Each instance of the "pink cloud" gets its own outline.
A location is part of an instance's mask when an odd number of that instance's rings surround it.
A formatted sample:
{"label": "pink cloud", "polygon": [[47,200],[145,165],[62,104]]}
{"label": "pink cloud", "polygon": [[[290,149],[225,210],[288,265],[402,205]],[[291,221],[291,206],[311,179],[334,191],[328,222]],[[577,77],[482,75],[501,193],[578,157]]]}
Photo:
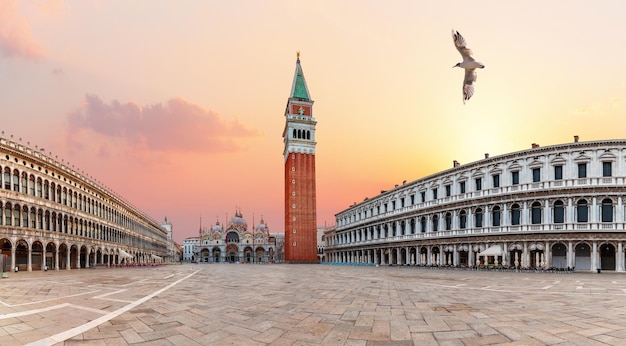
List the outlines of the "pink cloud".
{"label": "pink cloud", "polygon": [[[167,102],[141,106],[133,102],[121,103],[117,99],[106,105],[98,96],[87,94],[82,106],[67,115],[67,133],[66,142],[75,149],[81,149],[75,145],[83,134],[97,134],[109,140],[117,140],[134,149],[142,149],[161,152],[234,152],[242,149],[239,143],[241,139],[259,136],[261,132],[246,127],[235,119],[229,122],[223,119],[219,114],[178,98],[171,99]],[[106,155],[109,151],[106,147],[98,154]]]}
{"label": "pink cloud", "polygon": [[4,0],[0,2],[0,54],[7,57],[37,58],[43,56],[44,52],[42,48],[37,41],[33,38],[28,20],[20,13],[18,0]]}

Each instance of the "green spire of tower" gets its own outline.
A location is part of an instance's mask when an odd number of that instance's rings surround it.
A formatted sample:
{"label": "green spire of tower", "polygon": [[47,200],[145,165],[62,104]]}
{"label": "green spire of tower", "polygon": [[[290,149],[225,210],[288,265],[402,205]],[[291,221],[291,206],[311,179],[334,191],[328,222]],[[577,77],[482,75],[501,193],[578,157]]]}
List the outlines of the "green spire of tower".
{"label": "green spire of tower", "polygon": [[289,97],[299,99],[310,100],[310,96],[300,62],[299,55],[300,57],[300,52],[297,52],[297,56],[296,69],[292,85],[291,96]]}

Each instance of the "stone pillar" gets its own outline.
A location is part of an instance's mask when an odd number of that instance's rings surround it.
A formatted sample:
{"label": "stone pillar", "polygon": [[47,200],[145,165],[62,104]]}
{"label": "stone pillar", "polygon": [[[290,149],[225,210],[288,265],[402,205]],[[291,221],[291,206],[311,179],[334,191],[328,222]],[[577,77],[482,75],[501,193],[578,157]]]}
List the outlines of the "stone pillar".
{"label": "stone pillar", "polygon": [[41,269],[43,271],[45,269],[46,265],[46,248],[44,245],[42,251]]}
{"label": "stone pillar", "polygon": [[71,270],[71,260],[70,262],[71,256],[71,248],[69,245],[67,248],[66,263],[66,270]]}
{"label": "stone pillar", "polygon": [[569,241],[568,244],[568,257],[567,255],[568,263],[568,267],[572,269],[574,269],[575,265],[575,258],[574,249],[572,241]]}
{"label": "stone pillar", "polygon": [[544,248],[544,262],[545,260],[544,268],[548,268],[552,267],[552,255],[550,246],[548,241],[545,241]]}
{"label": "stone pillar", "polygon": [[526,241],[523,242],[523,247],[522,262],[521,266],[525,268],[527,268],[529,265],[529,258],[528,245]]}
{"label": "stone pillar", "polygon": [[32,271],[32,245],[29,245],[28,249],[27,262],[27,271],[30,272]]}
{"label": "stone pillar", "polygon": [[55,255],[55,270],[58,271],[60,270],[59,261],[59,248],[55,243],[56,248]]}
{"label": "stone pillar", "polygon": [[591,263],[591,271],[595,271],[597,269],[601,268],[600,263],[598,263],[598,258],[599,254],[597,245],[597,241],[594,240],[592,243]]}
{"label": "stone pillar", "polygon": [[618,246],[616,256],[616,271],[619,272],[623,272],[624,270],[624,254],[622,241],[618,242]]}

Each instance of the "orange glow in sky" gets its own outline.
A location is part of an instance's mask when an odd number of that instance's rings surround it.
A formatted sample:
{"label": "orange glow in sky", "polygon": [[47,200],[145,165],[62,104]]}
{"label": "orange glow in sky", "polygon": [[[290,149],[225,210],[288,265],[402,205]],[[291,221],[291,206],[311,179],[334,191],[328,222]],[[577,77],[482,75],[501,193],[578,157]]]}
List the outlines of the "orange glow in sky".
{"label": "orange glow in sky", "polygon": [[[300,51],[303,70],[314,104],[313,114],[318,122],[316,131],[317,209],[318,225],[334,225],[334,215],[351,205],[395,186],[451,167],[453,159],[463,163],[527,148],[533,143],[545,145],[569,142],[578,134],[582,140],[625,138],[626,94],[626,27],[623,23],[624,1],[535,1],[513,2],[475,1],[473,8],[460,7],[457,1],[418,2],[414,1],[196,1],[29,1],[3,0],[0,4],[0,130],[45,149],[111,188],[159,222],[168,217],[178,243],[216,221],[225,222],[239,209],[250,226],[264,218],[272,233],[283,233],[283,145],[284,111],[295,69],[296,51]],[[462,105],[462,70],[450,67],[462,60],[451,41],[452,28],[463,34],[476,59],[487,66],[479,71],[473,98]]]}

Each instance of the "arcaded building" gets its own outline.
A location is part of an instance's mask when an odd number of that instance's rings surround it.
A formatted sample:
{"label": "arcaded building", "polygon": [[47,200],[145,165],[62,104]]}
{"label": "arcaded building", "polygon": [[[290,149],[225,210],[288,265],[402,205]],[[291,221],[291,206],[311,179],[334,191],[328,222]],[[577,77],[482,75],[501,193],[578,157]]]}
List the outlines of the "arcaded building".
{"label": "arcaded building", "polygon": [[624,202],[626,194],[626,140],[608,140],[579,142],[576,135],[574,142],[542,147],[534,143],[530,149],[493,157],[486,154],[482,160],[462,165],[455,161],[452,168],[411,182],[405,182],[372,198],[368,198],[336,214],[336,229],[326,233],[325,252],[329,262],[435,266],[503,266],[521,268],[568,268],[580,271],[607,270],[621,272],[625,271],[626,216]]}
{"label": "arcaded building", "polygon": [[161,262],[168,254],[167,231],[156,221],[112,191],[64,163],[45,154],[43,149],[34,148],[0,136],[0,247],[2,255],[7,257],[7,263],[19,270],[51,270],[88,268],[96,266],[108,266],[120,264]]}

